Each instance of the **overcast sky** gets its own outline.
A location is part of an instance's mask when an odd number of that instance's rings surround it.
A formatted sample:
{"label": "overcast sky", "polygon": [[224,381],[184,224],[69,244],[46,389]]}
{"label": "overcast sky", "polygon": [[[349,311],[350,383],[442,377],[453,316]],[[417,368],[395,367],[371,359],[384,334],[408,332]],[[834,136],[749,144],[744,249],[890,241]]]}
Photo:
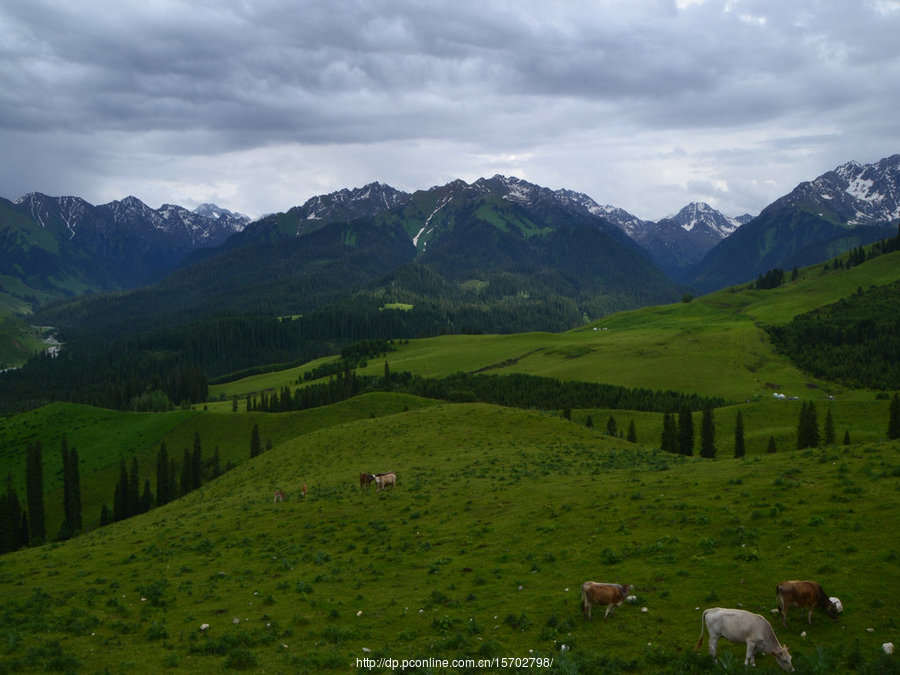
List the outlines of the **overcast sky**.
{"label": "overcast sky", "polygon": [[727,215],[754,214],[796,186],[850,160],[871,163],[900,151],[900,0],[452,0],[139,0],[4,0],[0,5],[0,195],[13,200],[29,192],[79,196],[96,205],[133,194],[153,208],[169,202],[192,208],[206,201],[256,217],[304,203],[310,196],[379,181],[407,191],[502,173],[552,188],[569,188],[654,221],[693,201],[706,201]]}

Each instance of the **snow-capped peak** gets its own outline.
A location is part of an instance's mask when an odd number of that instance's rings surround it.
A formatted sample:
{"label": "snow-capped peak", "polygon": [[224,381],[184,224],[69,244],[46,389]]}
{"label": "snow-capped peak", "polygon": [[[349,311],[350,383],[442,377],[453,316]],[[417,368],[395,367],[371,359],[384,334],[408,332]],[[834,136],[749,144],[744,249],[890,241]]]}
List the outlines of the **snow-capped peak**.
{"label": "snow-capped peak", "polygon": [[704,202],[692,202],[685,206],[676,214],[667,219],[674,221],[686,231],[690,232],[697,228],[707,228],[723,238],[728,236],[743,224],[740,219],[728,217]]}

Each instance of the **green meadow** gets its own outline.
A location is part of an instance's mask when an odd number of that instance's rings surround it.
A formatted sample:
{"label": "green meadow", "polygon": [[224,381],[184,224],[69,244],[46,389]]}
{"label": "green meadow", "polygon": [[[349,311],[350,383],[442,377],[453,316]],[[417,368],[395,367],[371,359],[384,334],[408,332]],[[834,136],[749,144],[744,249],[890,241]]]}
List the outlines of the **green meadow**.
{"label": "green meadow", "polygon": [[[245,397],[299,386],[304,372],[331,359],[215,385],[207,405],[165,413],[130,413],[59,403],[0,421],[0,458],[24,506],[25,447],[42,442],[48,535],[54,536],[62,523],[61,438],[79,451],[85,533],[0,557],[0,672],[217,672],[334,673],[399,670],[403,659],[420,661],[404,672],[686,673],[743,671],[744,646],[720,641],[718,662],[696,649],[703,607],[742,607],[768,617],[800,673],[899,672],[897,659],[882,652],[883,642],[900,643],[895,599],[900,591],[900,443],[886,440],[889,401],[883,396],[810,378],[773,350],[763,327],[900,276],[896,253],[838,273],[817,266],[802,271],[801,279],[771,291],[728,289],[684,303],[620,313],[563,334],[448,336],[403,342],[359,371],[366,374],[408,371],[426,378],[462,372],[521,373],[723,397],[727,404],[715,410],[716,460],[661,453],[662,414],[615,409],[522,410],[477,403],[453,404],[386,391],[366,394],[331,406],[290,413],[246,412]],[[121,460],[138,459],[141,477],[156,485],[156,455],[162,442],[177,462],[199,437],[205,459],[217,451],[226,473],[175,501],[128,520],[98,528],[101,506],[111,506]],[[836,623],[817,610],[810,626],[800,610],[792,610],[786,629],[773,613],[775,584],[786,579],[815,579],[845,607]],[[635,599],[604,620],[602,608],[583,620],[578,589],[587,580],[633,584]],[[818,449],[795,450],[801,403],[814,401],[820,427],[830,412],[838,442]],[[444,669],[420,660],[530,658],[553,659],[517,668],[472,665]],[[360,489],[359,473],[396,471],[399,484],[392,490]],[[736,412],[742,414],[747,457],[733,458]],[[634,423],[636,443],[605,434],[611,416],[622,434]],[[250,459],[250,437],[255,426],[268,450]],[[781,672],[770,656],[758,656],[758,672]],[[288,494],[285,503],[272,502],[276,488]],[[771,438],[778,452],[765,452]]]}
{"label": "green meadow", "polygon": [[[733,403],[771,396],[775,391],[803,398],[824,398],[829,394],[841,399],[872,400],[872,392],[848,390],[836,384],[809,377],[773,350],[764,326],[785,323],[798,314],[852,295],[857,289],[889,283],[900,278],[900,253],[891,253],[848,270],[825,270],[823,265],[803,269],[798,280],[769,291],[728,288],[688,302],[618,313],[569,332],[502,335],[450,335],[401,343],[382,360],[371,360],[361,374],[380,375],[387,360],[392,372],[409,371],[423,377],[440,377],[458,372],[519,373],[662,390],[672,390],[724,397]],[[232,397],[278,390],[283,386],[295,386],[301,373],[329,359],[323,359],[308,365],[210,387],[210,399],[230,402]]]}
{"label": "green meadow", "polygon": [[[0,558],[4,605],[0,619],[7,640],[0,667],[8,672],[215,672],[244,668],[267,672],[356,672],[357,659],[553,657],[553,672],[660,672],[677,665],[685,672],[716,667],[693,649],[699,635],[700,607],[739,606],[765,614],[791,649],[798,672],[841,672],[854,664],[884,665],[879,645],[896,637],[898,626],[892,601],[900,573],[900,546],[894,525],[900,515],[900,446],[876,443],[710,461],[667,455],[547,414],[479,404],[434,405],[317,428],[282,443],[174,503],[61,543],[25,550]],[[785,630],[771,613],[776,582],[797,577],[816,579],[846,607],[838,623],[817,612],[810,627],[795,609]],[[612,618],[582,619],[578,591],[584,580],[634,583],[637,602],[619,607]],[[395,491],[360,490],[358,472],[395,470],[400,481]],[[721,643],[726,665],[740,666],[744,650]],[[273,489],[285,490],[288,501],[273,504]],[[775,668],[770,658],[759,657],[760,673]]]}

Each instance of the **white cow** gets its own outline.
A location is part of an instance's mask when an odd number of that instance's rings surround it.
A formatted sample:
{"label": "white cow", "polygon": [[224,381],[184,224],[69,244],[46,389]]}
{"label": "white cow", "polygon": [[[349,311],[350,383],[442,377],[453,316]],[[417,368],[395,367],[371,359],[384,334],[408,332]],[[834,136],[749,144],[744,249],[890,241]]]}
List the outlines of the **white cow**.
{"label": "white cow", "polygon": [[723,637],[735,643],[745,643],[747,647],[745,663],[755,666],[754,653],[772,654],[781,668],[786,671],[793,671],[790,655],[787,648],[779,643],[771,624],[761,615],[738,609],[712,608],[703,612],[701,622],[701,634],[696,649],[702,645],[704,633],[704,622],[709,635],[709,654],[715,657],[718,638]]}
{"label": "white cow", "polygon": [[397,482],[397,478],[394,472],[388,472],[375,475],[375,480],[378,490],[383,490],[389,486],[393,488],[396,487]]}

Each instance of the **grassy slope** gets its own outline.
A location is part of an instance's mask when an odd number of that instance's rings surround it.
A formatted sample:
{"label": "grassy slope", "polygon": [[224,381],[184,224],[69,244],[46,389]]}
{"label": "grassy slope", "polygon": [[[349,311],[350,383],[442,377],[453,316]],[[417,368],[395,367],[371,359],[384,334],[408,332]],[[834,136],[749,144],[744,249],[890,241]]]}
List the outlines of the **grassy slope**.
{"label": "grassy slope", "polygon": [[[739,605],[768,615],[778,580],[814,577],[847,608],[837,624],[816,613],[811,627],[794,614],[786,630],[775,621],[777,635],[791,647],[799,672],[807,672],[823,658],[831,659],[833,673],[856,644],[866,660],[875,659],[881,643],[898,635],[891,599],[898,590],[898,544],[892,527],[900,513],[900,448],[897,444],[790,453],[720,462],[665,457],[544,414],[474,404],[437,406],[320,429],[284,443],[176,503],[62,544],[28,550],[0,559],[5,606],[1,621],[8,640],[0,666],[40,670],[58,662],[84,665],[84,670],[214,672],[227,663],[254,662],[268,672],[350,672],[362,656],[404,658],[551,655],[560,660],[559,645],[570,645],[569,660],[618,659],[640,672],[653,672],[691,650],[698,636],[699,607]],[[587,579],[634,583],[639,605],[621,607],[612,620],[581,620],[577,587]],[[360,470],[397,470],[399,487],[389,494],[359,491],[355,477]],[[270,503],[275,485],[289,493],[286,504]],[[721,648],[741,660],[743,651],[724,642]],[[311,487],[305,500],[298,495],[302,483]],[[771,658],[759,657],[763,673]]]}
{"label": "grassy slope", "polygon": [[[409,371],[428,377],[483,370],[493,373],[521,372],[564,379],[578,379],[634,387],[684,391],[721,396],[735,402],[772,394],[777,391],[806,398],[824,398],[826,391],[844,399],[871,400],[871,392],[847,391],[835,384],[811,379],[774,351],[762,326],[788,322],[796,315],[853,294],[857,288],[886,283],[900,278],[900,253],[893,253],[848,270],[824,272],[822,265],[804,269],[799,279],[773,291],[723,290],[689,302],[617,313],[585,327],[559,334],[541,333],[477,336],[457,335],[410,341],[387,355],[392,372]],[[305,367],[211,387],[211,397],[222,398],[295,385],[297,377]],[[383,360],[373,359],[362,372],[379,375],[383,372]]]}
{"label": "grassy slope", "polygon": [[[892,523],[896,515],[898,445],[876,445],[887,425],[887,403],[865,393],[812,382],[770,349],[760,324],[775,323],[874,283],[887,283],[899,275],[897,253],[838,274],[811,267],[798,282],[773,291],[722,291],[688,303],[618,314],[585,328],[558,335],[453,336],[409,342],[388,355],[392,371],[409,370],[427,376],[486,369],[714,394],[745,402],[715,412],[720,458],[731,456],[735,408],[743,411],[749,459],[708,463],[655,457],[662,416],[628,411],[573,411],[573,424],[548,415],[480,406],[443,406],[413,398],[378,393],[319,410],[273,415],[231,412],[231,395],[291,386],[306,367],[213,387],[215,402],[200,410],[155,415],[117,413],[61,404],[0,422],[0,457],[24,501],[24,448],[30,440],[42,439],[50,534],[59,529],[59,439],[64,432],[81,456],[85,523],[96,522],[102,502],[111,505],[120,457],[139,457],[142,477],[155,478],[155,456],[163,439],[177,461],[199,432],[206,458],[219,446],[222,464],[246,462],[253,424],[276,448],[171,506],[65,543],[0,558],[0,577],[18,609],[41,588],[57,601],[52,618],[34,626],[7,611],[8,649],[0,665],[40,668],[70,655],[96,670],[89,633],[96,632],[122,672],[135,662],[218,670],[228,648],[243,645],[263,664],[288,672],[329,666],[341,672],[364,645],[385,656],[425,656],[430,645],[445,655],[521,655],[528,649],[554,654],[554,640],[576,645],[576,658],[588,658],[600,627],[580,624],[573,591],[583,577],[629,579],[652,610],[645,616],[623,607],[615,625],[621,644],[602,653],[653,667],[655,647],[646,648],[648,619],[661,654],[677,654],[695,639],[697,617],[683,608],[711,604],[771,605],[771,587],[781,577],[815,576],[859,613],[847,611],[845,632],[820,622],[822,644],[849,649],[858,636],[869,648],[895,626],[876,603],[882,594],[864,584],[897,578]],[[820,425],[831,406],[839,440],[848,429],[855,445],[838,450],[762,455],[770,435],[782,451],[793,447],[800,402],[772,400],[773,387],[817,402]],[[390,496],[360,495],[352,486],[359,471],[399,470],[402,488]],[[197,624],[230,621],[254,587],[252,622],[226,628],[236,642],[197,634]],[[599,431],[613,414],[622,432],[633,418],[642,448],[608,438],[582,424],[589,413]],[[302,482],[313,487],[309,499],[281,505],[289,530],[272,518],[271,492],[277,485],[295,497]],[[153,584],[150,604],[117,598]],[[370,598],[390,580],[388,606]],[[869,619],[880,627],[872,637],[859,632]],[[839,563],[824,561],[839,540]],[[380,375],[384,362],[375,358],[368,370]],[[153,639],[162,625],[170,637]],[[823,388],[838,395],[826,403]],[[165,607],[153,607],[161,590]],[[480,632],[465,628],[472,617]]]}
{"label": "grassy slope", "polygon": [[9,472],[21,502],[25,502],[25,457],[28,444],[39,440],[42,445],[47,515],[47,532],[52,537],[58,532],[62,521],[62,466],[60,446],[64,434],[70,447],[79,451],[83,513],[85,527],[96,527],[103,503],[112,509],[115,484],[119,478],[120,459],[124,458],[129,469],[132,456],[138,458],[141,484],[149,477],[155,491],[157,454],[162,442],[166,443],[168,454],[180,467],[184,449],[193,449],[194,434],[199,434],[204,458],[210,458],[218,446],[222,468],[230,462],[236,465],[248,460],[252,427],[258,424],[263,443],[279,444],[313,430],[354,419],[385,415],[434,404],[414,397],[372,394],[323,409],[275,415],[240,412],[217,413],[195,410],[164,413],[126,413],[70,404],[53,404],[25,414],[0,420],[0,460],[4,475]]}

